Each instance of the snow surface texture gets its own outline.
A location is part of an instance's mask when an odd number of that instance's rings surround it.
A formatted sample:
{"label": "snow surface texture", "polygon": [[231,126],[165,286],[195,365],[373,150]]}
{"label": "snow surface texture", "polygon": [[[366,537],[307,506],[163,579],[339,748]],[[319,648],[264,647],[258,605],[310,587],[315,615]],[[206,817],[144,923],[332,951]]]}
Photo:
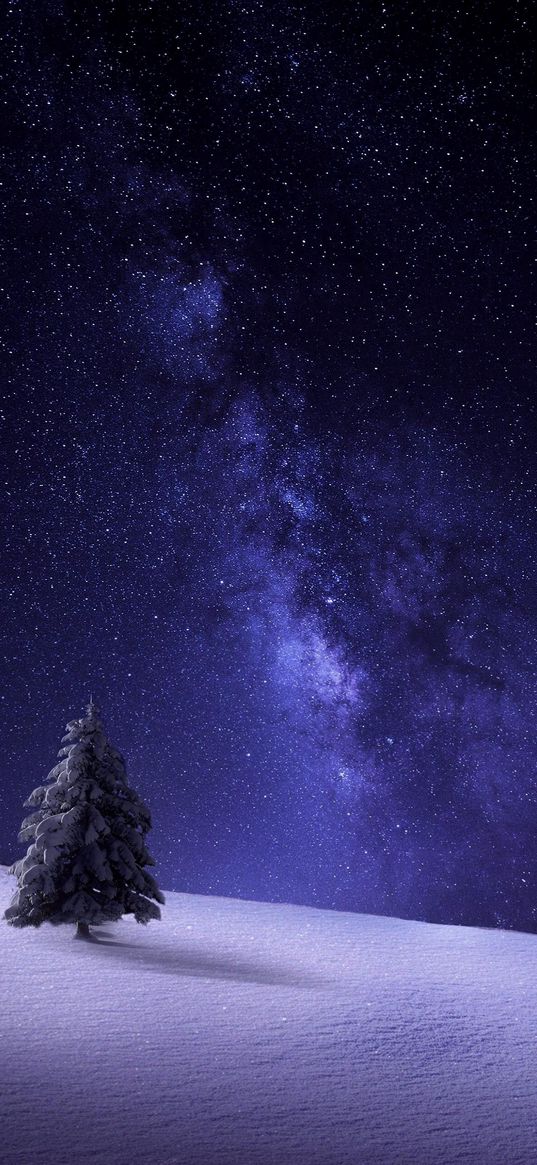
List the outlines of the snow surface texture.
{"label": "snow surface texture", "polygon": [[[100,928],[101,943],[73,942],[71,927],[17,930],[0,924],[0,974],[2,978],[0,1160],[7,1165],[322,1165],[397,1163],[412,1165],[477,1162],[481,1165],[525,1165],[537,1161],[537,937],[518,933],[432,925],[378,917],[169,893],[162,920],[142,929],[131,918]],[[3,869],[0,873],[1,906],[8,903],[14,881]]]}

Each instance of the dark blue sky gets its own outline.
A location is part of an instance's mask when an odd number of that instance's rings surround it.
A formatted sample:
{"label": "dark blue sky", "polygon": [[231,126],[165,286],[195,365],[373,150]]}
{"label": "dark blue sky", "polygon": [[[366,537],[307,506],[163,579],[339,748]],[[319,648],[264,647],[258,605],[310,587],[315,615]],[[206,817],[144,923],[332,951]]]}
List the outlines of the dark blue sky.
{"label": "dark blue sky", "polygon": [[22,800],[52,766],[65,720],[80,713],[92,689],[135,784],[154,810],[153,847],[164,887],[534,929],[537,903],[535,483],[534,334],[534,96],[530,5],[365,4],[68,3],[10,4],[3,54],[8,164],[5,191],[3,431],[6,455],[3,494],[2,856],[14,855]]}

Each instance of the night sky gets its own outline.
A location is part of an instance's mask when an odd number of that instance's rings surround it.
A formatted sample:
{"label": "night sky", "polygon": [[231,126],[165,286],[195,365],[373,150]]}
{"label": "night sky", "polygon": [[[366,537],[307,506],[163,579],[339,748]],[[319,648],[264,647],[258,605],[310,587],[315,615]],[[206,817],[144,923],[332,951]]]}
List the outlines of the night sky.
{"label": "night sky", "polygon": [[179,0],[11,0],[2,42],[3,121],[8,161],[4,176],[2,375],[2,777],[0,787],[0,860],[16,857],[23,800],[53,766],[66,720],[80,714],[92,692],[135,786],[152,807],[157,877],[168,888],[457,922],[537,929],[537,644],[534,305],[535,104],[529,3],[303,3]]}

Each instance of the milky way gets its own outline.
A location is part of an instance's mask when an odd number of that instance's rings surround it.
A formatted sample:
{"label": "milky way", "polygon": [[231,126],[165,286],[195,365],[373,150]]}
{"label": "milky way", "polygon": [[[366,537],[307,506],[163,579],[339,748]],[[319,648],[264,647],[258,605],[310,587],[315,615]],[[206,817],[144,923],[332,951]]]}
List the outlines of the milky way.
{"label": "milky way", "polygon": [[22,800],[52,766],[65,720],[78,713],[92,690],[134,783],[152,806],[159,881],[167,887],[454,921],[535,928],[537,899],[535,519],[532,274],[534,97],[528,5],[510,4],[497,19],[489,6],[326,5],[49,3],[11,4],[4,53],[9,159],[6,186],[4,385],[3,720],[2,853],[14,856]]}

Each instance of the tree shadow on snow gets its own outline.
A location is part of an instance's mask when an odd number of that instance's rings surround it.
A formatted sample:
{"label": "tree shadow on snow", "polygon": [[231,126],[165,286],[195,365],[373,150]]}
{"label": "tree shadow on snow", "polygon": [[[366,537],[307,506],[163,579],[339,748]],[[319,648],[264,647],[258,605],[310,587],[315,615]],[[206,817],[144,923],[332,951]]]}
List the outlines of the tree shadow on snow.
{"label": "tree shadow on snow", "polygon": [[307,971],[301,972],[296,969],[236,957],[232,954],[218,954],[185,947],[175,948],[140,945],[108,938],[108,932],[95,932],[94,941],[89,945],[90,949],[105,958],[118,958],[124,961],[129,961],[141,968],[182,977],[195,977],[256,983],[266,985],[311,988],[326,986],[326,980]]}

